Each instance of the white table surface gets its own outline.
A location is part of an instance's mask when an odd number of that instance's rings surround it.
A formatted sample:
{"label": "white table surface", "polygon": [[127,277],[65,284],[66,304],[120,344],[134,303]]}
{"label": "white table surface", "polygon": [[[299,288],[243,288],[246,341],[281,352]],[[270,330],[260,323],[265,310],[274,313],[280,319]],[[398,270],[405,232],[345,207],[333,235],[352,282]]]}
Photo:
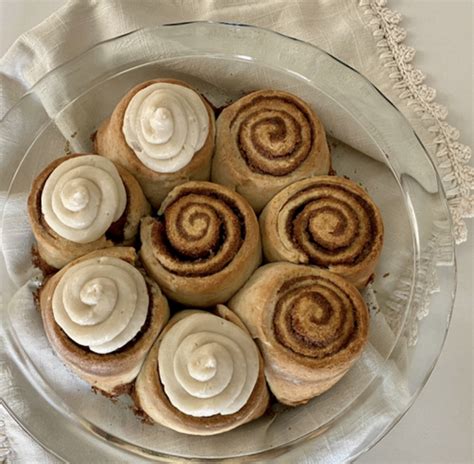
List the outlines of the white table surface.
{"label": "white table surface", "polygon": [[[450,330],[442,355],[428,383],[413,406],[397,426],[374,448],[357,461],[361,464],[465,464],[473,462],[473,326],[472,322],[474,275],[474,221],[469,220],[470,240],[458,247],[458,292]],[[461,130],[462,142],[472,146],[473,120],[473,2],[469,0],[389,0],[389,6],[404,15],[403,25],[408,31],[407,43],[417,48],[416,65],[428,75],[427,84],[438,90],[438,101],[448,106],[450,123]],[[21,33],[33,27],[65,2],[62,0],[0,0],[0,54],[1,56]]]}

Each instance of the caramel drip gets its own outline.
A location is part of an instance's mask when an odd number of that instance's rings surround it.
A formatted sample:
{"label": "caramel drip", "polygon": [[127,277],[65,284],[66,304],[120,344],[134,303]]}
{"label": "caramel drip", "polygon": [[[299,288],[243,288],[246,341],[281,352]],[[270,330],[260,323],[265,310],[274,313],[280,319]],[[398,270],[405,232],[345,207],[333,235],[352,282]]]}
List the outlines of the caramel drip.
{"label": "caramel drip", "polygon": [[380,232],[374,207],[361,196],[342,185],[315,183],[305,189],[301,190],[288,199],[281,211],[284,211],[286,232],[292,243],[308,257],[310,263],[322,266],[350,264],[356,264],[364,260],[370,253],[375,243],[373,238]]}
{"label": "caramel drip", "polygon": [[299,103],[297,99],[286,96],[260,96],[253,98],[239,109],[230,123],[230,127],[238,145],[242,157],[250,169],[258,173],[276,176],[284,176],[296,170],[307,158],[314,143],[314,128],[313,117],[306,108]]}
{"label": "caramel drip", "polygon": [[153,226],[152,237],[154,248],[154,255],[164,268],[175,275],[194,277],[211,275],[220,271],[232,260],[242,245],[246,233],[245,220],[235,201],[223,193],[208,187],[202,188],[182,189],[179,196],[170,204],[166,208]]}
{"label": "caramel drip", "polygon": [[278,299],[273,318],[275,336],[278,342],[295,353],[304,356],[319,359],[327,358],[336,354],[348,346],[357,336],[359,329],[356,307],[349,294],[334,282],[326,278],[318,276],[307,276],[292,279],[286,282],[278,291]]}

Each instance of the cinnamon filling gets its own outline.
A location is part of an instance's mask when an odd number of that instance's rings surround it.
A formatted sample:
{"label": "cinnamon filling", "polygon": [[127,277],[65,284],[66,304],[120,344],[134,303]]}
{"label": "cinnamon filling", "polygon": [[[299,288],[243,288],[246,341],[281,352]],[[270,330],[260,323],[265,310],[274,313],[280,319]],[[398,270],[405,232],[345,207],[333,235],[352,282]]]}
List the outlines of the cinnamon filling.
{"label": "cinnamon filling", "polygon": [[318,359],[330,357],[347,348],[357,336],[359,327],[356,307],[348,294],[329,279],[317,276],[308,276],[291,279],[283,284],[278,292],[278,301],[276,305],[273,320],[274,333],[278,342],[296,354]]}
{"label": "cinnamon filling", "polygon": [[203,189],[183,190],[181,195],[168,205],[162,216],[157,219],[152,228],[152,239],[156,258],[164,268],[176,275],[194,277],[210,275],[220,271],[231,262],[245,240],[246,232],[245,219],[236,202],[231,198],[220,192],[204,188]]}
{"label": "cinnamon filling", "polygon": [[249,103],[242,106],[236,113],[230,123],[230,128],[237,124],[236,135],[236,143],[243,159],[251,170],[260,174],[276,176],[285,176],[297,169],[308,158],[314,143],[314,128],[312,116],[299,102],[289,97],[277,96],[264,96],[260,95],[251,99]]}
{"label": "cinnamon filling", "polygon": [[[343,186],[338,186],[331,184],[317,184],[300,191],[290,198],[287,203],[298,201],[298,197],[302,197],[302,202],[288,211],[285,221],[287,234],[296,248],[302,251],[308,258],[310,263],[326,267],[330,265],[353,265],[361,262],[370,254],[375,244],[374,239],[379,233],[375,210],[366,200]],[[326,190],[342,192],[348,201],[332,195]],[[360,208],[358,212],[354,207],[354,202]]]}

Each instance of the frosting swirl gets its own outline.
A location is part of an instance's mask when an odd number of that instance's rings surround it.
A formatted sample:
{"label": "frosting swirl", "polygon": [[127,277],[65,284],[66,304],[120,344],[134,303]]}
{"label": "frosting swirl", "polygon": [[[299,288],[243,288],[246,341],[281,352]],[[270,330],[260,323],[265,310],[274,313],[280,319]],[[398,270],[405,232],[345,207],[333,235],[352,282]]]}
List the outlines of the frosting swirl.
{"label": "frosting swirl", "polygon": [[56,322],[71,339],[80,345],[88,346],[91,351],[102,354],[112,352],[122,347],[134,338],[145,322],[147,315],[149,303],[148,291],[144,278],[140,272],[130,264],[120,259],[111,257],[100,257],[82,261],[72,266],[64,273],[55,289],[52,299],[53,316]]}
{"label": "frosting swirl", "polygon": [[86,155],[75,157],[62,162],[48,177],[44,185],[41,197],[41,208],[46,222],[51,229],[63,238],[78,243],[87,243],[97,240],[105,233],[112,223],[118,220],[125,210],[127,201],[127,194],[121,178],[114,164],[109,160],[97,155]]}
{"label": "frosting swirl", "polygon": [[193,156],[204,144],[207,138],[209,130],[209,118],[207,110],[200,96],[190,88],[175,84],[162,82],[152,84],[137,92],[130,101],[124,115],[123,132],[127,143],[144,165],[155,172],[166,173],[176,172],[184,167],[192,160]]}
{"label": "frosting swirl", "polygon": [[259,366],[258,351],[251,337],[236,325],[220,317],[207,313],[195,313],[184,318],[171,327],[165,334],[161,342],[158,357],[160,378],[170,402],[183,413],[197,417],[207,417],[218,414],[227,415],[237,412],[246,404],[257,381]]}

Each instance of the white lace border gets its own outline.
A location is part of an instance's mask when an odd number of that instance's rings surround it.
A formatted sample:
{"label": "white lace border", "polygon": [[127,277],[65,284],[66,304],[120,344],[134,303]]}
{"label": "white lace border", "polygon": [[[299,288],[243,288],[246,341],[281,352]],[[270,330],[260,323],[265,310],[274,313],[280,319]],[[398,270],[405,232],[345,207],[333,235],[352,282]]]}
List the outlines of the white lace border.
{"label": "white lace border", "polygon": [[416,52],[414,48],[404,44],[408,32],[400,25],[402,18],[401,14],[387,7],[387,0],[360,0],[359,5],[364,11],[364,15],[375,39],[382,65],[387,71],[388,77],[394,81],[393,89],[398,92],[399,97],[419,118],[433,136],[433,140],[436,150],[433,157],[445,189],[453,222],[455,240],[458,245],[467,240],[467,226],[464,219],[474,217],[474,167],[468,165],[472,152],[471,148],[459,142],[460,131],[446,122],[448,111],[446,107],[436,102],[436,90],[424,83],[426,75],[412,64]]}

